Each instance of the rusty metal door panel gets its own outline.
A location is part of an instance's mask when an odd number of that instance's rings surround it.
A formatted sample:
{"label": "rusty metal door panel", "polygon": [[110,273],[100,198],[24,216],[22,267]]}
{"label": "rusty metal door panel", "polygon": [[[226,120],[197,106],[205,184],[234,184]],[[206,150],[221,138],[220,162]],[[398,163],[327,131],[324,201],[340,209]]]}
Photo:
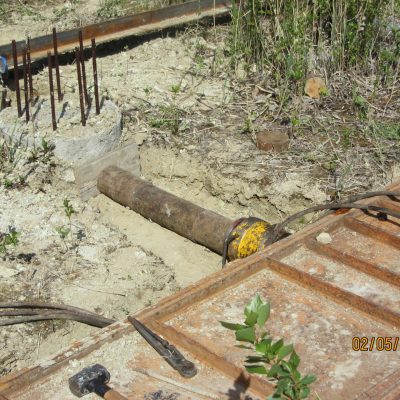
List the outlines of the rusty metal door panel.
{"label": "rusty metal door panel", "polygon": [[[382,379],[389,373],[396,371],[399,367],[399,354],[395,352],[384,353],[376,351],[366,353],[352,351],[352,337],[357,336],[396,336],[397,329],[375,321],[349,308],[335,303],[295,283],[290,282],[270,271],[262,271],[245,282],[193,307],[188,311],[167,322],[188,336],[195,338],[206,347],[238,366],[242,365],[248,351],[235,347],[234,334],[221,327],[218,320],[242,322],[243,306],[257,293],[271,301],[272,311],[268,327],[273,337],[284,338],[287,343],[293,343],[302,360],[301,368],[304,373],[312,373],[319,377],[313,388],[323,399],[352,399],[365,388],[365,383],[375,379]],[[384,370],[379,365],[386,365]]]}

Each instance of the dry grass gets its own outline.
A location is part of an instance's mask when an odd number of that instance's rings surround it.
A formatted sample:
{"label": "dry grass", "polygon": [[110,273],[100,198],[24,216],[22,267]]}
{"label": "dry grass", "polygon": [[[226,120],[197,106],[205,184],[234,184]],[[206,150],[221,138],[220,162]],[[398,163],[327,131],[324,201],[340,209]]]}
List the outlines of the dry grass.
{"label": "dry grass", "polygon": [[[191,49],[193,60],[193,66],[182,74],[185,78],[195,76],[199,79],[217,79],[226,83],[233,95],[233,100],[216,104],[205,99],[199,99],[199,109],[189,112],[180,105],[192,88],[188,88],[177,94],[169,106],[183,108],[181,112],[180,128],[172,132],[166,124],[154,125],[151,116],[160,115],[160,110],[144,102],[133,120],[153,132],[152,139],[154,143],[180,149],[197,148],[192,152],[204,157],[202,146],[213,142],[212,156],[209,152],[206,159],[216,168],[223,170],[229,165],[264,175],[273,180],[298,172],[309,176],[311,181],[316,182],[333,199],[367,190],[373,187],[381,187],[393,179],[393,169],[398,162],[400,151],[400,91],[396,85],[376,88],[374,76],[366,77],[351,72],[334,74],[328,82],[328,93],[319,100],[314,100],[291,88],[277,87],[268,71],[262,74],[252,73],[245,78],[235,78],[228,73],[230,60],[224,44],[229,33],[229,27],[218,27],[216,37],[213,29],[204,30],[198,26],[181,38],[183,39],[204,35],[208,45],[200,44]],[[259,152],[254,143],[254,133],[281,124],[292,126],[293,136],[289,151],[281,154]],[[229,149],[240,148],[240,152]]]}

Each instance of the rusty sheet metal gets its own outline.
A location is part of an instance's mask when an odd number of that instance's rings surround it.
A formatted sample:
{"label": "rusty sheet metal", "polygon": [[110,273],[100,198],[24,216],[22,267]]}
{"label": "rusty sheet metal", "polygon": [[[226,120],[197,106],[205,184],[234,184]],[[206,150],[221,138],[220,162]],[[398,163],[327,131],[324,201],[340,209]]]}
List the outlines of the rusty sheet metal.
{"label": "rusty sheet metal", "polygon": [[[116,323],[75,344],[46,362],[0,379],[0,391],[11,399],[73,399],[67,389],[67,378],[83,367],[95,362],[103,363],[111,372],[113,386],[131,399],[234,399],[244,395],[248,399],[264,399],[274,388],[263,377],[246,375],[242,367],[247,350],[235,347],[234,334],[221,327],[218,321],[241,321],[244,305],[257,293],[271,302],[272,310],[268,325],[272,335],[293,343],[302,360],[300,368],[303,373],[314,373],[318,378],[311,388],[322,399],[395,400],[400,398],[400,343],[396,351],[353,351],[352,337],[398,337],[400,324],[400,294],[399,285],[400,263],[400,221],[390,218],[385,222],[356,210],[344,213],[332,213],[298,233],[273,245],[267,250],[230,264],[227,268],[163,300],[155,306],[143,310],[135,316],[181,350],[188,359],[196,363],[200,373],[193,379],[183,379],[153,351],[126,322]],[[315,240],[320,232],[330,232],[332,243],[322,244]],[[397,210],[400,203],[386,198],[378,201],[383,206]],[[400,183],[389,188],[399,191]],[[370,199],[362,203],[377,203]]]}
{"label": "rusty sheet metal", "polygon": [[[196,0],[180,4],[127,16],[74,29],[57,33],[59,54],[74,49],[78,43],[78,35],[80,30],[82,30],[84,45],[91,45],[91,38],[96,38],[97,44],[115,39],[119,39],[128,36],[141,34],[194,21],[207,16],[228,14],[231,7],[231,0]],[[53,34],[30,39],[31,53],[32,60],[42,58],[46,56],[48,51],[53,51]],[[0,46],[0,54],[6,56],[8,60],[11,60],[12,54],[12,49],[10,44],[5,44]],[[22,63],[22,53],[25,46],[24,40],[17,42],[18,61]]]}

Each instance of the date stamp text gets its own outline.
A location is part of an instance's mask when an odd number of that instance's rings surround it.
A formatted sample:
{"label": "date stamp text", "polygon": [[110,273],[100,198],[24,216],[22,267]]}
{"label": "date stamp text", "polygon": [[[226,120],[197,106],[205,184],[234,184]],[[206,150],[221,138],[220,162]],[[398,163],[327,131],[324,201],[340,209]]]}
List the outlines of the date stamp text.
{"label": "date stamp text", "polygon": [[355,351],[373,351],[374,349],[378,351],[397,351],[399,344],[399,337],[353,337],[352,342],[352,349]]}

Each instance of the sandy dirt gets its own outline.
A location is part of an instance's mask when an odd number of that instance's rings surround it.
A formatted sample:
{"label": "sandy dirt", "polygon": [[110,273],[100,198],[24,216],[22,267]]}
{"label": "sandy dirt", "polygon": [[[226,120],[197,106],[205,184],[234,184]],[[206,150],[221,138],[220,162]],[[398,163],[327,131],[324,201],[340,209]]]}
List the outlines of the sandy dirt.
{"label": "sandy dirt", "polygon": [[[116,51],[111,45],[99,54],[98,62],[101,97],[110,99],[119,107],[123,117],[122,143],[133,139],[139,146],[142,176],[160,187],[197,204],[232,218],[251,215],[275,222],[307,206],[327,200],[337,187],[337,176],[322,166],[331,159],[335,136],[315,139],[312,131],[304,135],[298,132],[292,137],[290,151],[282,154],[263,153],[256,148],[253,135],[242,128],[252,105],[262,104],[271,116],[279,109],[278,101],[265,90],[253,95],[256,84],[244,84],[229,78],[222,42],[214,39],[214,29],[195,26],[175,37],[158,37],[140,43],[128,41]],[[151,222],[101,195],[84,203],[79,197],[71,165],[58,159],[46,148],[29,149],[1,141],[0,233],[15,229],[20,233],[18,247],[10,247],[0,260],[0,301],[18,301],[37,300],[58,302],[83,307],[113,319],[120,319],[221,268],[220,256]],[[76,323],[56,321],[0,328],[0,373],[4,374],[46,358],[64,346],[96,329]],[[341,190],[345,193],[383,186],[400,176],[398,167],[390,154],[383,170],[376,167],[373,174],[369,166],[375,162],[368,148],[359,147],[355,153],[338,154],[342,163],[338,166]],[[65,20],[57,19],[56,25],[59,30],[93,21],[97,2],[90,1],[91,13],[71,2],[41,11],[44,19],[27,16],[0,29],[0,43],[23,38],[29,21],[31,37],[50,32],[52,17],[64,7],[70,7]],[[61,65],[62,89],[73,106],[79,104],[75,65]],[[48,100],[47,72],[45,67],[34,76],[34,85],[41,99]],[[68,198],[76,212],[68,220],[63,207],[63,200]],[[304,109],[313,113],[319,106],[307,99],[300,98]],[[257,130],[271,128],[272,118],[266,117],[257,122]],[[87,60],[89,93],[93,94],[90,60]],[[78,135],[73,126],[65,124],[66,135]],[[63,240],[60,229],[71,229]],[[327,152],[316,155],[316,148]],[[357,165],[348,172],[349,165]]]}

